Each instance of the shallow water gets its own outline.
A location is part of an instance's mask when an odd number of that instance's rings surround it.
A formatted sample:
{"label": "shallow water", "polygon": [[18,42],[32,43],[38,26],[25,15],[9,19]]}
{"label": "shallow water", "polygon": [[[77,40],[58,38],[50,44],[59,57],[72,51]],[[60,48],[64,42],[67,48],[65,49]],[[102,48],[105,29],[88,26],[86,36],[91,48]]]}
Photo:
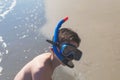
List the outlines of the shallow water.
{"label": "shallow water", "polygon": [[42,0],[35,0],[37,1],[31,0],[0,0],[0,80],[13,80],[14,77],[19,70],[29,61],[34,57],[46,51],[47,51],[48,45],[45,41],[46,39],[40,32],[39,34],[39,29],[45,25],[47,21],[45,15],[45,10],[44,1]]}
{"label": "shallow water", "polygon": [[54,72],[53,76],[53,80],[108,80],[119,80],[120,78],[119,74],[120,74],[119,70],[120,70],[120,35],[120,23],[119,25],[120,17],[120,5],[120,1],[118,0],[63,0],[28,0],[10,0],[6,2],[8,0],[0,0],[0,55],[0,80],[13,80],[14,77],[17,72],[29,61],[34,57],[46,51],[47,51],[49,45],[45,42],[46,38],[51,38],[53,34],[53,30],[57,23],[60,19],[66,17],[64,16],[69,16],[69,20],[62,26],[65,27],[71,28],[74,30],[78,33],[82,40],[81,44],[79,48],[83,51],[83,55],[81,60],[78,62],[74,62],[75,64],[75,68],[71,69],[67,67],[59,66]]}

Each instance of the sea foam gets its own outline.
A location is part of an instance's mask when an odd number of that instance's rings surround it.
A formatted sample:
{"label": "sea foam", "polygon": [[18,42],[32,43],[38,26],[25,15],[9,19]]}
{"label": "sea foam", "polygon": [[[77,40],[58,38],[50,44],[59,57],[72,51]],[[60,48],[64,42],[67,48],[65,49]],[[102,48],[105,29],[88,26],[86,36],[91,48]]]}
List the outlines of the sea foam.
{"label": "sea foam", "polygon": [[16,0],[0,0],[0,21],[2,21],[5,17],[16,5]]}

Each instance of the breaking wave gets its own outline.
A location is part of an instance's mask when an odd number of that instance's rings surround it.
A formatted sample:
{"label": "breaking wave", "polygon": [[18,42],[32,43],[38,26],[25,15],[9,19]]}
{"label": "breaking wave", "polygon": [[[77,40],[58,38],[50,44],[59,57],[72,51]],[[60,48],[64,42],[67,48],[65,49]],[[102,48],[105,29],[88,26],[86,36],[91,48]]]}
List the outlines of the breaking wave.
{"label": "breaking wave", "polygon": [[16,5],[16,0],[0,0],[0,21],[2,21],[5,17]]}

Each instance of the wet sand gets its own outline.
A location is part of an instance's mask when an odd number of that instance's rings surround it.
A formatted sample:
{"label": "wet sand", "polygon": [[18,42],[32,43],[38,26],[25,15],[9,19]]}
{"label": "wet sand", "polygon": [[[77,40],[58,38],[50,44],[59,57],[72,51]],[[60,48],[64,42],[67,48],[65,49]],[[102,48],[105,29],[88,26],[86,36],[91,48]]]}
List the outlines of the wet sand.
{"label": "wet sand", "polygon": [[62,26],[71,28],[74,30],[78,33],[82,40],[81,44],[79,48],[83,51],[83,55],[81,61],[77,62],[75,62],[75,67],[74,69],[70,69],[65,67],[58,67],[55,72],[53,76],[53,79],[56,80],[119,80],[120,78],[120,53],[120,22],[120,1],[118,0],[71,0],[45,0],[46,14],[48,21],[46,25],[41,29],[42,33],[48,37],[49,38],[51,38],[53,34],[53,31],[54,27],[60,19],[66,16],[69,16],[69,20]]}

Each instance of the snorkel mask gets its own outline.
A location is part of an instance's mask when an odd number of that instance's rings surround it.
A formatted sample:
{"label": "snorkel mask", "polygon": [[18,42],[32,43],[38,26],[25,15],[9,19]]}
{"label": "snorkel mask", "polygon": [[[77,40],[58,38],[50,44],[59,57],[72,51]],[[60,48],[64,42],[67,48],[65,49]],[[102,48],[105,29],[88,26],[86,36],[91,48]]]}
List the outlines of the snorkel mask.
{"label": "snorkel mask", "polygon": [[71,44],[66,43],[60,44],[59,45],[58,40],[59,30],[63,23],[68,20],[68,17],[65,18],[61,20],[60,20],[55,29],[54,34],[53,41],[49,40],[46,41],[50,43],[53,45],[53,50],[54,52],[61,62],[71,68],[75,67],[74,66],[74,63],[73,65],[72,60],[80,60],[81,56],[82,56],[82,52],[76,48],[76,47]]}

